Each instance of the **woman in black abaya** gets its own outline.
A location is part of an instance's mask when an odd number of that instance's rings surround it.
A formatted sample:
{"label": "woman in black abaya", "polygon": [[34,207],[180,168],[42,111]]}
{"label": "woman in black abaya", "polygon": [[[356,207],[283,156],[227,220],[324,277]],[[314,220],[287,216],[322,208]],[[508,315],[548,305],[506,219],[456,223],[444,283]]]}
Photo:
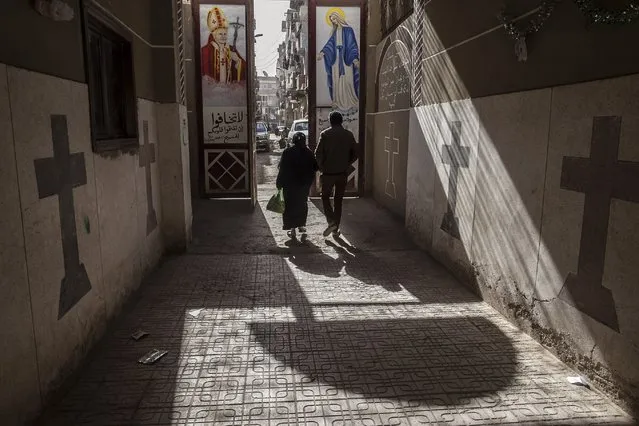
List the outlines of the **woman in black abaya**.
{"label": "woman in black abaya", "polygon": [[306,146],[306,136],[302,133],[296,133],[292,139],[293,145],[286,148],[281,156],[276,184],[278,189],[283,189],[285,208],[283,215],[283,229],[288,231],[287,235],[292,239],[296,238],[298,230],[302,234],[302,238],[306,238],[306,224],[308,213],[308,197],[310,188],[314,181],[318,167],[313,152]]}

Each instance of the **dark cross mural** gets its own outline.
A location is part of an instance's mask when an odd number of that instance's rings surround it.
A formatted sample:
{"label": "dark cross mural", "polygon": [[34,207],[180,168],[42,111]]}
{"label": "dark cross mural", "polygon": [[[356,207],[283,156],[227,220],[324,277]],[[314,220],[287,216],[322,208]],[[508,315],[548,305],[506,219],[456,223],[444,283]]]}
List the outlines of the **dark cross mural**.
{"label": "dark cross mural", "polygon": [[615,302],[610,290],[603,286],[603,280],[611,202],[612,198],[639,203],[639,163],[618,160],[622,118],[617,116],[594,117],[593,123],[590,158],[570,157],[563,158],[560,188],[585,194],[585,200],[577,272],[569,274],[561,291],[559,297],[589,316],[615,330],[619,331]]}
{"label": "dark cross mural", "polygon": [[458,191],[458,179],[461,168],[469,168],[469,162],[470,148],[461,146],[461,122],[455,121],[450,123],[450,127],[452,136],[452,144],[443,146],[442,157],[443,163],[450,165],[448,196],[448,208],[443,218],[441,229],[456,239],[461,239],[458,219],[455,215],[456,211]]}
{"label": "dark cross mural", "polygon": [[34,163],[39,199],[58,195],[61,236],[65,275],[61,283],[58,317],[59,320],[82,299],[91,289],[91,284],[84,265],[80,261],[77,233],[73,189],[77,187],[84,186],[87,182],[85,162],[83,153],[70,153],[66,115],[51,115],[51,123],[54,157],[50,158],[36,159]]}
{"label": "dark cross mural", "polygon": [[394,133],[395,127],[395,122],[389,122],[389,136],[385,136],[385,151],[387,154],[388,160],[387,177],[385,185],[385,194],[394,199],[397,199],[396,186],[394,178],[395,163],[395,159],[399,154],[399,139],[395,137]]}
{"label": "dark cross mural", "polygon": [[151,144],[149,141],[149,136],[148,121],[143,121],[144,144],[140,147],[139,160],[139,167],[145,167],[147,200],[147,235],[150,235],[154,231],[157,226],[157,217],[153,202],[153,194],[151,170],[151,164],[156,163],[156,157],[155,144]]}

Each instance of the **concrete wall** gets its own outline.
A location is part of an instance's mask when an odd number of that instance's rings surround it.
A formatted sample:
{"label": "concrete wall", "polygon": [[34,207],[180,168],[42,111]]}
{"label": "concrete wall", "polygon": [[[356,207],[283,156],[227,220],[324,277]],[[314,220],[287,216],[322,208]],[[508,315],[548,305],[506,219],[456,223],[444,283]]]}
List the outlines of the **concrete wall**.
{"label": "concrete wall", "polygon": [[[3,0],[3,10],[0,14],[0,39],[5,41],[12,40],[0,44],[0,62],[11,64],[26,69],[41,72],[71,80],[81,82],[85,82],[84,64],[82,52],[83,46],[80,20],[76,19],[70,22],[55,22],[36,13],[32,6],[33,2],[21,0]],[[77,15],[79,12],[79,0],[71,0],[66,3],[72,5]]]}
{"label": "concrete wall", "polygon": [[[75,10],[76,18],[70,22],[55,22],[36,13],[32,6],[33,2],[20,0],[8,0],[3,6],[4,11],[0,16],[0,39],[13,41],[9,43],[3,43],[0,47],[0,62],[35,71],[79,82],[86,82],[84,66],[80,0],[67,1]],[[94,2],[83,0],[86,7],[98,11],[107,10],[107,16],[114,17],[117,22],[131,30],[131,39],[134,50],[134,65],[136,72],[136,90],[139,97],[160,102],[175,102],[175,75],[173,63],[173,18],[170,0],[165,0],[155,3],[150,0],[140,0],[133,2],[126,0],[98,0]],[[25,31],[25,23],[34,30]]]}
{"label": "concrete wall", "polygon": [[[519,63],[515,58],[514,42],[499,26],[499,22],[496,18],[504,4],[503,0],[485,0],[480,8],[469,5],[463,0],[435,1],[428,2],[426,9],[425,31],[421,41],[424,46],[423,58],[429,58],[424,64],[426,74],[444,77],[443,71],[454,69],[457,78],[427,79],[421,89],[428,102],[437,102],[528,90],[595,80],[636,73],[639,68],[639,56],[622,41],[637,38],[637,23],[629,25],[593,25],[587,28],[587,21],[573,1],[562,2],[557,7],[541,31],[528,38],[528,61]],[[508,2],[509,11],[516,16],[532,10],[540,4],[535,0],[522,0],[517,2]],[[610,0],[605,4],[612,10],[623,7],[627,2],[620,0]],[[497,28],[471,41],[472,37]],[[448,54],[434,56],[444,50]],[[457,82],[463,80],[463,89]]]}
{"label": "concrete wall", "polygon": [[188,130],[189,140],[192,141],[190,148],[190,176],[191,192],[193,197],[200,197],[201,193],[200,171],[202,166],[200,159],[201,158],[199,146],[199,122],[197,106],[198,94],[197,78],[201,78],[200,67],[196,62],[195,41],[194,32],[194,24],[197,29],[199,24],[193,22],[193,12],[191,4],[183,4],[185,55],[185,65],[187,84],[187,100]]}
{"label": "concrete wall", "polygon": [[395,32],[384,39],[374,50],[375,55],[369,55],[370,61],[369,72],[373,73],[371,100],[367,109],[367,141],[371,141],[366,148],[368,155],[367,159],[370,163],[366,170],[367,176],[365,180],[371,184],[372,194],[377,201],[403,219],[406,212],[406,170],[408,158],[408,122],[411,104],[412,64],[411,56],[412,46],[412,20],[403,23]]}
{"label": "concrete wall", "polygon": [[[627,48],[627,40],[639,38],[639,23],[623,26],[589,26],[573,2],[561,2],[543,29],[528,39],[529,56],[526,62],[516,61],[513,42],[495,20],[503,2],[488,0],[479,9],[459,0],[417,1],[413,18],[415,46],[412,50],[412,103],[407,120],[395,117],[396,128],[408,128],[406,168],[395,173],[406,173],[405,222],[416,242],[458,275],[481,296],[565,361],[590,377],[594,385],[604,390],[637,413],[639,395],[639,301],[639,142],[639,51]],[[378,122],[389,113],[379,104],[376,113],[368,115],[373,131],[367,148],[382,153],[387,132]],[[386,166],[377,160],[373,172],[374,192],[381,201]],[[538,5],[536,1],[521,1],[513,13],[525,13]],[[382,63],[384,39],[375,48]],[[400,37],[396,30],[389,38]]]}
{"label": "concrete wall", "polygon": [[[0,408],[4,424],[21,424],[33,418],[80,363],[145,275],[153,269],[166,249],[185,248],[190,237],[191,221],[186,110],[175,102],[175,74],[171,1],[159,2],[137,9],[117,8],[129,2],[103,1],[102,14],[120,24],[134,42],[139,146],[151,144],[156,154],[147,172],[141,161],[142,148],[133,152],[92,153],[88,88],[83,81],[84,72],[79,7],[74,3],[76,17],[72,22],[54,23],[40,16],[23,2],[7,9],[0,20],[19,21],[21,25],[1,26],[3,34],[19,41],[23,28],[47,27],[51,32],[39,47],[19,45],[0,49],[0,192],[0,288],[4,297],[0,301],[0,342],[3,349],[0,359]],[[67,145],[74,160],[68,165],[51,167],[51,158]],[[153,72],[157,58],[165,57],[172,71]],[[58,195],[59,182],[70,182],[74,187],[64,195]],[[168,23],[169,39],[165,38],[167,26],[155,30],[153,19]],[[49,61],[61,52],[69,57]],[[153,47],[156,43],[168,43],[163,47]]]}
{"label": "concrete wall", "polygon": [[128,30],[133,45],[136,93],[138,97],[162,103],[176,102],[173,30],[173,13],[171,0],[137,0],[133,2],[129,0],[84,0],[88,8],[96,12],[106,11],[104,19],[114,18],[116,24]]}

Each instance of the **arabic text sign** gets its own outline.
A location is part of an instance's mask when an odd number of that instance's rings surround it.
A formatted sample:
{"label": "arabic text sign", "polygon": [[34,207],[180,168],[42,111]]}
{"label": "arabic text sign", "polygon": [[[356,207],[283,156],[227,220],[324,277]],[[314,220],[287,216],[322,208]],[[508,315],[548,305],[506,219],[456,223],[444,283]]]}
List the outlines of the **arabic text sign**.
{"label": "arabic text sign", "polygon": [[[360,130],[359,121],[359,110],[348,112],[340,111],[343,116],[343,127],[352,132],[357,142],[359,142],[359,134]],[[329,108],[317,108],[317,137],[324,130],[330,127],[329,116],[333,109]]]}
{"label": "arabic text sign", "polygon": [[408,50],[404,44],[400,41],[396,41],[391,44],[382,60],[379,78],[378,95],[378,111],[385,111],[410,108],[411,85],[410,78],[410,60]]}
{"label": "arabic text sign", "polygon": [[248,143],[248,113],[246,107],[204,107],[204,144],[244,144]]}

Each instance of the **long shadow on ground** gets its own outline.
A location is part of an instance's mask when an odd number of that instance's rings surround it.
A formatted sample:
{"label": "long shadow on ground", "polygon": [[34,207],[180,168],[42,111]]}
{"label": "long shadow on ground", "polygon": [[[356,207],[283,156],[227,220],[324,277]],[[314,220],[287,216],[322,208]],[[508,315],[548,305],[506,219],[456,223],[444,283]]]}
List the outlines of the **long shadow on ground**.
{"label": "long shadow on ground", "polygon": [[[470,423],[477,420],[554,422],[579,418],[583,424],[609,412],[600,407],[598,394],[566,390],[566,368],[457,283],[441,266],[406,242],[401,224],[389,220],[366,199],[348,203],[348,211],[361,219],[346,227],[351,243],[327,245],[320,235],[324,222],[315,210],[308,225],[313,237],[308,244],[286,244],[286,238],[279,229],[278,218],[241,201],[196,203],[195,242],[188,255],[172,258],[141,288],[139,300],[124,313],[66,397],[44,415],[41,424],[71,425],[220,424],[284,423],[293,424],[390,424],[414,421]],[[138,365],[135,360],[152,348],[169,349],[167,356],[151,366]],[[137,343],[129,337],[136,328],[143,328],[151,334]],[[366,233],[369,225],[375,225],[376,237]]]}

